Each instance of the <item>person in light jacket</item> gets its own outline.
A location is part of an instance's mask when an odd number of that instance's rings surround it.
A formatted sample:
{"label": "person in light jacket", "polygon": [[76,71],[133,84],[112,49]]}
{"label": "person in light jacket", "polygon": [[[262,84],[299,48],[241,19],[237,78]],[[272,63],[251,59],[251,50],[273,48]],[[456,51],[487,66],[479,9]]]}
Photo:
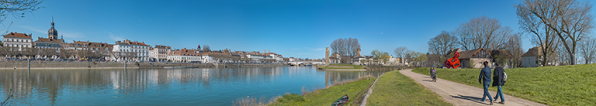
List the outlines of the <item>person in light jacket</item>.
{"label": "person in light jacket", "polygon": [[503,81],[504,77],[504,69],[497,63],[495,63],[496,68],[494,70],[493,77],[493,81],[492,86],[497,86],[498,88],[498,90],[496,96],[495,95],[494,100],[496,100],[500,97],[499,96],[501,97],[501,102],[498,103],[503,104],[505,103],[505,99],[504,99],[502,91],[501,86],[504,85],[505,82]]}

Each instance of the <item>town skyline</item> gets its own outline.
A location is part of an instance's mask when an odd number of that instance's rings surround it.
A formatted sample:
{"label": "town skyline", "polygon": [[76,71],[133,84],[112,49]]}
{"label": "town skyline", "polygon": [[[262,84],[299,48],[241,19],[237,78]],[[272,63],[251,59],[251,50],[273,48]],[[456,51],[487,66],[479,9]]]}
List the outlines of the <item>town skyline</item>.
{"label": "town skyline", "polygon": [[[108,1],[45,1],[41,4],[44,8],[27,15],[23,18],[8,17],[2,24],[0,28],[6,32],[13,32],[33,34],[33,41],[39,37],[46,37],[53,16],[60,36],[64,36],[65,42],[79,41],[102,42],[112,44],[116,41],[129,40],[143,42],[150,45],[166,45],[176,49],[194,48],[198,45],[209,45],[212,50],[230,49],[234,51],[257,51],[270,50],[288,57],[294,57],[319,59],[324,57],[325,48],[336,38],[357,38],[360,42],[363,55],[370,55],[370,51],[377,49],[392,54],[394,49],[399,46],[404,46],[415,51],[426,53],[429,49],[426,41],[444,31],[453,31],[455,28],[473,18],[484,16],[498,19],[505,26],[509,27],[516,32],[520,32],[514,6],[520,2],[513,0],[506,1],[483,1],[459,2],[437,1],[433,2],[413,1],[390,1],[382,1],[374,3],[362,3],[358,1],[324,2],[305,1],[301,2],[270,2],[266,3],[254,2],[198,1],[187,3],[147,1],[148,2],[128,1],[121,3],[112,3]],[[522,50],[526,51],[533,46],[527,36],[523,36]],[[149,8],[160,6],[172,8],[156,9]],[[472,10],[464,13],[454,12],[468,9]],[[423,10],[418,13],[407,12],[411,10]],[[414,19],[428,21],[407,22]],[[104,7],[115,7],[108,10]],[[429,5],[419,7],[423,4]]]}

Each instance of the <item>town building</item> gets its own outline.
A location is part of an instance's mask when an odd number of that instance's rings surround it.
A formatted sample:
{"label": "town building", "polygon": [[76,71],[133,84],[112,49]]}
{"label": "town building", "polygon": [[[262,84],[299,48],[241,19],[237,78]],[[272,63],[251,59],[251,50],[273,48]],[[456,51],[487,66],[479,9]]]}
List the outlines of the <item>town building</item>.
{"label": "town building", "polygon": [[149,57],[154,61],[167,61],[168,59],[167,57],[171,50],[171,47],[169,46],[159,45],[155,45],[155,47],[151,48],[150,51]]}
{"label": "town building", "polygon": [[62,47],[62,44],[65,43],[63,37],[62,39],[58,39],[58,33],[57,31],[54,27],[55,23],[54,25],[53,19],[51,23],[51,27],[48,31],[48,37],[46,38],[40,37],[34,42],[35,48],[44,49],[57,49],[57,50]]}
{"label": "town building", "polygon": [[53,39],[38,37],[38,39],[34,42],[35,46],[34,46],[35,48],[44,49],[57,49],[62,48],[62,44],[65,42],[61,39]]}
{"label": "town building", "polygon": [[145,44],[144,42],[136,42],[138,41],[131,42],[129,39],[122,41],[116,41],[116,42],[113,47],[112,52],[116,55],[112,55],[111,59],[118,61],[127,60],[144,61],[148,61],[149,57],[149,50],[150,46]]}
{"label": "town building", "polygon": [[[522,62],[521,66],[524,67],[537,67],[542,66],[543,60],[543,55],[542,48],[540,47],[532,47],[534,48],[530,48],[527,52],[522,55]],[[558,66],[558,62],[559,64],[557,57],[558,57],[556,53],[551,53],[553,54],[549,56],[548,60],[551,60],[546,64],[549,65],[554,66]]]}
{"label": "town building", "polygon": [[63,43],[62,46],[65,50],[70,50],[80,52],[87,52],[84,54],[74,56],[79,58],[82,57],[104,57],[100,59],[109,60],[110,60],[111,53],[114,45],[109,44],[107,43],[99,42],[79,41],[73,41],[73,43]]}
{"label": "town building", "polygon": [[199,50],[189,49],[184,48],[184,49],[174,51],[170,51],[169,55],[166,56],[166,58],[168,61],[177,62],[202,62],[204,61],[200,53],[196,51],[198,51]]}
{"label": "town building", "polygon": [[484,48],[481,48],[477,49],[471,50],[459,52],[460,54],[459,61],[460,59],[461,67],[466,68],[482,68],[484,67],[482,63],[483,62],[489,62],[489,64],[492,64],[490,53],[483,49]]}
{"label": "town building", "polygon": [[333,53],[331,56],[330,58],[329,56],[330,63],[341,63],[341,60],[342,56],[337,53]]}
{"label": "town building", "polygon": [[30,48],[34,47],[31,45],[33,44],[32,39],[32,34],[28,34],[30,35],[23,33],[11,32],[11,33],[4,35],[3,42],[4,40],[3,46],[6,47],[16,47],[20,49],[21,48]]}

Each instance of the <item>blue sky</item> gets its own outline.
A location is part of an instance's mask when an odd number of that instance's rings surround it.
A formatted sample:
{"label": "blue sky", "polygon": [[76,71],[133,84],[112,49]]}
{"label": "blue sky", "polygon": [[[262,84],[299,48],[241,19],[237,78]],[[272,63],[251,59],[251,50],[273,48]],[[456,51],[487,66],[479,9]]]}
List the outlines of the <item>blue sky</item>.
{"label": "blue sky", "polygon": [[[486,16],[500,20],[502,26],[509,26],[515,31],[519,31],[518,20],[515,13],[515,6],[521,2],[516,0],[412,0],[396,1],[360,0],[356,1],[350,0],[260,0],[176,0],[169,1],[144,0],[47,0],[40,4],[46,8],[27,14],[25,18],[16,18],[10,17],[0,25],[0,29],[4,31],[32,33],[35,41],[39,36],[46,37],[53,16],[58,35],[64,35],[64,39],[70,42],[75,40],[113,43],[118,40],[129,39],[135,41],[142,41],[151,45],[168,45],[174,48],[195,48],[199,45],[208,44],[213,50],[226,49],[248,51],[257,51],[270,50],[286,57],[315,58],[324,58],[325,47],[335,39],[351,37],[359,40],[364,55],[369,55],[371,51],[376,49],[393,54],[393,50],[397,47],[404,46],[412,50],[426,53],[428,49],[428,40],[438,34],[443,30],[452,31],[457,27],[473,18]],[[524,37],[523,46],[524,52],[532,46],[527,37]],[[13,22],[10,28],[7,27]]]}

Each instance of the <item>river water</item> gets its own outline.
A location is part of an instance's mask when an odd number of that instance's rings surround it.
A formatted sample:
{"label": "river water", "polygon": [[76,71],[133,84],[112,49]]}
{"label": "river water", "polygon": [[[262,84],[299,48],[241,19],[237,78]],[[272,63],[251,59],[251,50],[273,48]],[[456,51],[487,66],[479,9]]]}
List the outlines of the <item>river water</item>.
{"label": "river water", "polygon": [[104,69],[100,70],[32,70],[29,72],[26,70],[0,70],[0,102],[4,101],[10,94],[15,95],[8,101],[10,105],[32,105],[36,106],[47,105],[69,105],[84,106],[125,105],[143,106],[150,105],[189,105],[212,106],[227,106],[242,98],[252,97],[269,100],[287,93],[296,93],[301,94],[302,88],[321,88],[339,81],[354,79],[368,75],[379,76],[383,72],[352,72],[322,71],[318,70],[314,67],[268,67],[266,68],[205,68],[183,69],[161,69],[109,70]]}

